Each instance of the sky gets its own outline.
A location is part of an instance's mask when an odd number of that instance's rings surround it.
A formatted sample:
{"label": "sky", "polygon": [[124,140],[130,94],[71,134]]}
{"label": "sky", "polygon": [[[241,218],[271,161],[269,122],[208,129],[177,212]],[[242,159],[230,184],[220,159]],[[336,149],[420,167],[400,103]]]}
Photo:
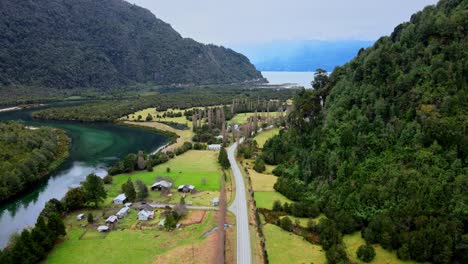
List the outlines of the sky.
{"label": "sky", "polygon": [[233,45],[253,43],[265,43],[278,41],[303,40],[375,40],[384,35],[389,35],[398,24],[409,20],[411,15],[428,5],[438,3],[435,0],[311,0],[126,0],[150,10],[159,18],[168,23],[183,36],[192,38],[200,42],[222,45]]}

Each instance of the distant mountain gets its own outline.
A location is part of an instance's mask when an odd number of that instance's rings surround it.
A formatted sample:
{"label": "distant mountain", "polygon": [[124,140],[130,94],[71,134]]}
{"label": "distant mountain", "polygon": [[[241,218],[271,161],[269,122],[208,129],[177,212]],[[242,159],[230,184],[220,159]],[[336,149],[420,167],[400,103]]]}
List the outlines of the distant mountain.
{"label": "distant mountain", "polygon": [[191,39],[181,37],[170,25],[157,18],[148,10],[121,0],[21,0],[19,1],[0,1],[0,85],[21,84],[69,88],[74,87],[109,87],[133,83],[140,83],[153,81],[158,84],[189,83],[203,84],[210,83],[230,83],[256,79],[262,77],[246,57],[229,49],[213,45],[203,45]]}
{"label": "distant mountain", "polygon": [[311,41],[283,41],[268,43],[237,45],[233,45],[232,48],[246,55],[259,70],[264,71],[314,71],[318,68],[322,68],[331,71],[337,66],[340,66],[355,57],[361,48],[366,48],[372,45],[373,41],[352,40],[336,41],[323,41],[313,40]]}

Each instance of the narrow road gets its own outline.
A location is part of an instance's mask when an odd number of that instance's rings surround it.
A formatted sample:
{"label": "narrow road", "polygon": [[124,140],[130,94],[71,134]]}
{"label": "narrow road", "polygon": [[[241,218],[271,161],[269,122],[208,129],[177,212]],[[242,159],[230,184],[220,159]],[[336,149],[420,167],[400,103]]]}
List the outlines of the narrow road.
{"label": "narrow road", "polygon": [[237,264],[250,264],[252,259],[251,252],[250,234],[249,229],[248,216],[248,212],[246,194],[245,186],[243,177],[240,169],[237,164],[235,157],[235,151],[237,147],[238,143],[234,143],[228,150],[228,156],[231,166],[234,178],[235,178],[236,191],[236,195],[234,201],[228,209],[236,215],[237,237]]}

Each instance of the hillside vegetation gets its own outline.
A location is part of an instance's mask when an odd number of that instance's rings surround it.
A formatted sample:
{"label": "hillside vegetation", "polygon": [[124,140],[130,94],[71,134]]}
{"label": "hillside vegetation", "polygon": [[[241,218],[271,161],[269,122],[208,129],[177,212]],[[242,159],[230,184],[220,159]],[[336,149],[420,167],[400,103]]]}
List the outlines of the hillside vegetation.
{"label": "hillside vegetation", "polygon": [[11,85],[20,84],[61,88],[88,87],[113,87],[135,82],[140,83],[153,82],[157,84],[190,83],[230,83],[263,78],[246,57],[229,49],[213,45],[203,45],[191,39],[181,37],[170,25],[156,18],[150,11],[122,0],[40,0],[38,1],[0,1],[0,85]]}
{"label": "hillside vegetation", "polygon": [[333,222],[326,223],[320,228],[322,245],[330,251],[327,256],[331,262],[343,257],[338,233],[350,234],[359,229],[367,242],[380,244],[383,248],[397,250],[398,258],[439,263],[455,262],[468,263],[468,170],[467,166],[468,140],[466,128],[468,122],[467,83],[468,70],[467,66],[468,42],[466,32],[468,24],[468,1],[454,0],[442,0],[435,6],[429,6],[412,16],[409,22],[398,25],[390,36],[380,38],[372,47],[360,51],[357,57],[342,67],[336,68],[330,76],[318,75],[314,82],[315,91],[303,91],[294,99],[294,108],[289,117],[290,129],[265,143],[263,156],[267,163],[281,165],[273,172],[280,177],[274,188],[292,200],[302,200],[318,205]]}
{"label": "hillside vegetation", "polygon": [[0,203],[13,196],[20,193],[48,175],[48,173],[57,167],[68,155],[68,138],[63,131],[49,128],[29,128],[20,123],[12,122],[7,123],[0,123]]}

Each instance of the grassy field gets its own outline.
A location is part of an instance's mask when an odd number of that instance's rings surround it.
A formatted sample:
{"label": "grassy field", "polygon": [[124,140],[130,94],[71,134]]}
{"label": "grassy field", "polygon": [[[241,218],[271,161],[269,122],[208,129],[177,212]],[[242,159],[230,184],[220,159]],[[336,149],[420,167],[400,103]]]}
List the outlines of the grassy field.
{"label": "grassy field", "polygon": [[[354,234],[348,235],[343,236],[343,241],[345,245],[348,256],[353,262],[358,263],[366,263],[361,261],[357,257],[356,252],[359,247],[366,244],[365,240],[361,236],[361,232],[355,232]],[[393,264],[402,263],[411,264],[415,264],[418,262],[410,261],[404,261],[397,258],[396,252],[383,249],[380,245],[376,244],[378,245],[373,245],[376,253],[375,257],[371,263],[376,264]]]}
{"label": "grassy field", "polygon": [[277,177],[273,175],[269,174],[259,173],[254,170],[250,169],[249,168],[249,173],[252,183],[252,187],[255,192],[269,192],[274,191],[273,186],[276,182],[277,181]]}
{"label": "grassy field", "polygon": [[314,245],[306,241],[301,237],[289,232],[284,231],[278,226],[270,224],[267,224],[262,228],[266,239],[266,247],[269,259],[269,263],[275,264],[277,263],[281,264],[286,263],[313,263],[315,264],[326,263],[325,251],[323,251],[321,245]]}
{"label": "grassy field", "polygon": [[[74,220],[75,214],[69,216],[65,219],[67,231],[67,235],[63,241],[57,245],[45,261],[45,263],[155,263],[155,259],[159,256],[173,249],[186,245],[194,245],[202,243],[206,240],[202,235],[217,225],[213,216],[215,212],[208,212],[205,220],[200,224],[194,224],[172,232],[168,232],[154,228],[150,228],[142,229],[133,227],[139,222],[135,218],[136,213],[133,211],[133,215],[129,215],[125,218],[119,221],[119,230],[112,231],[107,234],[101,234],[95,231],[95,226],[82,228],[80,225],[86,222]],[[120,223],[126,221],[126,228],[120,230]],[[84,236],[80,237],[83,232],[86,232]],[[104,218],[97,221],[103,222]]]}
{"label": "grassy field", "polygon": [[272,209],[272,208],[274,201],[278,200],[282,203],[287,202],[293,202],[281,194],[277,192],[255,192],[254,195],[256,203],[256,208],[261,208]]}
{"label": "grassy field", "polygon": [[[234,116],[230,121],[229,119],[228,124],[242,124],[247,123],[247,120],[251,117],[255,115],[255,113],[253,112],[250,112],[246,113],[241,113],[234,115]],[[270,112],[270,116],[274,118],[276,118],[279,114],[279,112]],[[261,113],[258,113],[258,115],[259,117]]]}
{"label": "grassy field", "polygon": [[[134,182],[138,179],[142,180],[146,185],[150,186],[154,183],[157,176],[171,177],[174,181],[173,192],[173,198],[161,197],[160,192],[151,191],[148,200],[171,202],[178,202],[180,198],[180,194],[175,189],[178,185],[189,184],[194,185],[198,191],[204,191],[190,196],[187,200],[192,200],[195,205],[209,205],[209,200],[219,195],[220,179],[222,172],[217,160],[218,152],[191,150],[181,155],[176,157],[168,162],[155,167],[153,172],[144,171],[128,174],[114,175],[112,184],[106,187],[108,192],[108,197],[106,202],[111,203],[112,199],[120,193],[122,184],[129,178]],[[167,168],[170,168],[170,172],[167,172]]]}
{"label": "grassy field", "polygon": [[[184,124],[190,127],[191,127],[192,123],[191,121],[187,120],[185,116],[169,118],[170,117],[163,118],[162,115],[166,112],[182,113],[186,110],[173,109],[169,109],[166,111],[158,111],[157,112],[155,108],[146,108],[148,109],[141,110],[129,115],[121,118],[121,120],[135,121],[139,120],[138,119],[139,114],[142,118],[141,120],[145,121],[148,114],[151,114],[153,117],[153,121],[164,122],[172,122],[182,124]],[[157,118],[157,114],[161,116],[161,118]]]}
{"label": "grassy field", "polygon": [[267,140],[278,134],[279,134],[280,129],[278,128],[274,128],[269,130],[263,131],[254,137],[254,140],[256,140],[258,144],[259,148],[263,148],[264,145]]}
{"label": "grassy field", "polygon": [[[288,216],[292,221],[294,224],[297,219],[299,222],[301,227],[307,227],[307,224],[310,218],[300,217]],[[325,218],[327,217],[323,214],[321,214],[317,217],[312,219],[316,225],[317,224],[318,224],[321,218]],[[283,216],[279,218],[282,218],[287,216]]]}

